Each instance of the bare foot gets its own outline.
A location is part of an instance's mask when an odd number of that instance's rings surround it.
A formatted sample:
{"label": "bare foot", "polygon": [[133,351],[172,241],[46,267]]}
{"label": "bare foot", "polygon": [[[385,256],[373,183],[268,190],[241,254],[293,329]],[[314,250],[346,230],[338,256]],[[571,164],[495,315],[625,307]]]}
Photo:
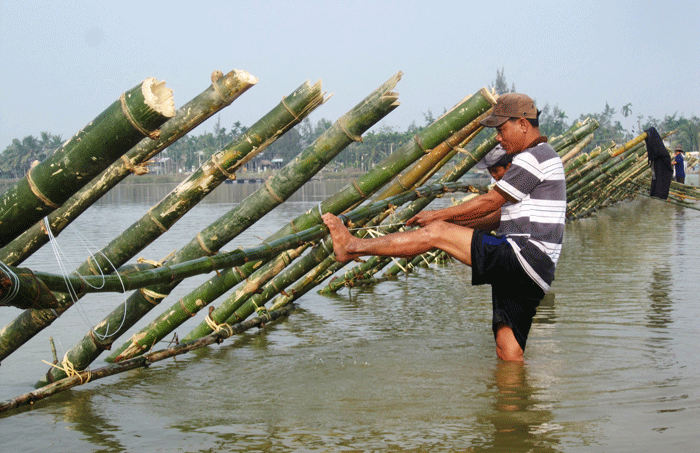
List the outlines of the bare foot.
{"label": "bare foot", "polygon": [[352,235],[338,217],[330,213],[326,213],[321,218],[328,228],[333,242],[333,248],[336,260],[343,262],[350,261],[360,256],[359,254],[354,254],[348,251],[348,246],[354,241],[358,239]]}

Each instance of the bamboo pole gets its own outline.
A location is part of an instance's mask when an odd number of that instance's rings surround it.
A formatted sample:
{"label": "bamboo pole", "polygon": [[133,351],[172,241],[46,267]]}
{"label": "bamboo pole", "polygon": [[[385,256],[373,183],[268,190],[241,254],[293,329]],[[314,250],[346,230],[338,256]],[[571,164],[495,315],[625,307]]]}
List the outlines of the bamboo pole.
{"label": "bamboo pole", "polygon": [[[297,218],[288,226],[275,234],[280,234],[288,229],[297,228],[301,225],[318,224],[321,220],[321,213],[330,212],[337,214],[348,207],[366,198],[391,179],[397,173],[408,167],[411,163],[427,152],[431,148],[439,144],[456,131],[462,128],[488,110],[495,102],[492,95],[483,89],[473,95],[465,99],[415,137],[413,141],[408,142],[379,164],[371,171],[319,205],[318,212],[310,212]],[[211,314],[211,319],[216,323],[222,323],[232,314],[228,308],[224,309],[220,309]],[[211,329],[206,323],[202,323],[191,332],[186,338],[194,338],[205,334]]]}
{"label": "bamboo pole", "polygon": [[30,169],[25,177],[0,197],[0,246],[4,246],[49,213],[58,208],[76,192],[146,136],[157,136],[157,128],[175,114],[171,90],[153,78],[148,78],[137,86],[126,92],[116,101],[44,161]]}
{"label": "bamboo pole", "polygon": [[42,387],[34,391],[24,394],[0,404],[0,413],[27,405],[32,405],[36,402],[71,388],[137,368],[147,368],[154,363],[214,344],[221,344],[225,339],[255,327],[261,328],[267,323],[287,315],[295,307],[289,306],[269,313],[264,317],[258,317],[225,329],[219,330],[205,337],[186,343],[180,343],[175,346],[162,350],[156,351],[115,364],[111,364],[94,370],[79,372],[73,372],[68,376],[60,380]]}
{"label": "bamboo pole", "polygon": [[[239,297],[231,298],[214,310],[209,313],[209,321],[202,323],[185,337],[184,342],[208,334],[208,331],[213,331],[213,325],[223,325],[241,321],[254,312],[263,309],[265,302],[302,276],[309,269],[316,263],[323,261],[325,256],[329,254],[332,249],[330,239],[324,243],[314,248],[311,253],[306,255],[301,265],[286,269],[263,287],[259,294],[248,294],[249,297]],[[431,198],[444,191],[465,190],[470,187],[465,184],[450,183],[452,184],[438,184],[399,194],[384,200],[380,200],[366,206],[361,206],[346,214],[341,214],[341,218],[349,223],[353,223],[376,216],[391,206],[401,205],[411,200],[424,197]]]}
{"label": "bamboo pole", "polygon": [[[394,259],[390,257],[375,257],[368,259],[363,263],[346,272],[343,277],[332,280],[320,293],[336,292],[343,287],[355,285],[355,279],[372,276],[372,269],[375,274]],[[452,171],[438,181],[442,183],[449,183],[458,180],[483,158],[497,143],[495,136],[494,134],[472,152],[467,152],[465,157],[461,161]],[[425,197],[415,201],[399,212],[392,215],[384,222],[391,226],[379,229],[380,234],[388,234],[399,230],[403,224],[433,201],[435,197]]]}
{"label": "bamboo pole", "polygon": [[594,138],[594,133],[590,133],[585,137],[578,143],[571,147],[561,159],[564,165],[570,160],[580,153]]}
{"label": "bamboo pole", "polygon": [[[223,76],[216,70],[212,75],[212,84],[203,92],[179,109],[174,116],[161,126],[159,137],[152,139],[148,137],[143,139],[123,156],[76,193],[61,206],[47,216],[51,232],[55,237],[99,198],[129,175],[136,172],[138,168],[144,168],[142,164],[176,141],[218,111],[229,105],[257,82],[256,78],[244,71],[234,70]],[[44,222],[40,220],[0,250],[0,261],[16,266],[50,240]]]}
{"label": "bamboo pole", "polygon": [[[138,228],[129,229],[115,239],[91,260],[86,261],[74,271],[77,275],[111,273],[112,265],[119,267],[165,230],[165,226],[179,219],[178,214],[183,214],[191,200],[183,200],[183,206],[169,212],[164,206],[173,204],[178,207],[177,193],[181,193],[194,197],[203,196],[213,190],[212,184],[217,184],[226,178],[241,165],[249,154],[258,152],[268,145],[282,133],[297,124],[307,114],[310,107],[318,105],[323,102],[323,96],[320,90],[320,82],[311,88],[308,81],[257,122],[245,133],[216,154],[186,181],[182,183],[158,205],[162,214],[159,219],[151,215],[144,216]],[[27,310],[0,331],[0,360],[5,358],[41,330],[49,325],[73,304],[72,298],[62,295],[59,299],[59,308],[52,310]],[[203,177],[205,182],[192,184],[193,178]]]}
{"label": "bamboo pole", "polygon": [[[210,255],[235,236],[231,233],[242,231],[268,212],[281,203],[298,189],[350,143],[359,140],[362,133],[398,106],[397,95],[391,91],[400,79],[402,73],[397,73],[349,112],[338,120],[332,127],[318,138],[314,143],[267,181],[264,186],[241,203],[231,212],[195,238],[172,258],[169,262],[178,262],[198,256]],[[123,326],[107,341],[94,341],[94,335],[89,333],[72,349],[68,352],[67,356],[77,369],[83,369],[96,358],[106,347],[111,346],[114,337],[118,336],[132,326],[172,291],[181,280],[175,279],[169,283],[148,288],[130,296],[126,302],[106,317],[94,330],[99,333],[117,321]],[[61,377],[60,370],[50,370],[52,380]],[[238,230],[231,224],[230,219],[237,219],[242,229]],[[177,308],[185,313],[185,320],[189,318],[188,311],[178,304]]]}

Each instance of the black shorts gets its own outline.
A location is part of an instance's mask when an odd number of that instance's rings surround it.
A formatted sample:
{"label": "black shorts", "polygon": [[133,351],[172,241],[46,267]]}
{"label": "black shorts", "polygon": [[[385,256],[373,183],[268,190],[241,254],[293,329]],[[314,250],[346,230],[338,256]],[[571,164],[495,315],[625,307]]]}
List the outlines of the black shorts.
{"label": "black shorts", "polygon": [[536,309],[545,294],[542,288],[534,282],[530,276],[523,269],[514,251],[505,238],[491,235],[483,231],[475,230],[473,236],[471,246],[472,270],[472,285],[491,284],[492,288],[493,317],[492,328],[495,336],[499,324],[505,324],[512,329],[520,346],[524,351],[529,332]]}

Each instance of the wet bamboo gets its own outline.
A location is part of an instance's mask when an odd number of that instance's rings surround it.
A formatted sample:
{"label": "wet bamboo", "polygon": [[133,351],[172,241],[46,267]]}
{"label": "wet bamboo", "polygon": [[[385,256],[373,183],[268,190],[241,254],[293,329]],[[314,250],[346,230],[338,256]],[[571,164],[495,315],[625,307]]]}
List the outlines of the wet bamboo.
{"label": "wet bamboo", "polygon": [[[234,70],[223,76],[218,70],[213,73],[210,87],[179,109],[174,116],[161,126],[159,137],[152,139],[148,137],[143,139],[123,156],[69,199],[60,207],[47,216],[51,231],[56,236],[98,199],[130,174],[137,172],[137,168],[145,168],[142,164],[147,161],[221,109],[229,105],[257,82],[256,78],[244,71]],[[44,221],[39,221],[0,250],[0,261],[16,266],[49,241]]]}
{"label": "wet bamboo", "polygon": [[[266,311],[265,304],[273,297],[284,292],[287,287],[304,276],[310,270],[326,259],[332,251],[332,240],[328,237],[323,243],[317,246],[308,254],[299,260],[294,266],[290,266],[261,288],[260,292],[254,294],[248,293],[232,300],[231,308],[235,310],[226,320],[225,324],[231,324],[241,322],[253,313],[264,314]],[[411,199],[416,198],[415,193],[404,196],[398,194],[387,199],[388,203],[381,200],[365,208],[358,208],[352,212],[345,215],[352,224],[356,224],[363,218],[371,218],[381,214],[389,207],[403,204]],[[445,190],[465,190],[468,186],[461,185],[440,185],[430,188],[430,192],[441,192]],[[435,194],[431,193],[426,196],[434,198]]]}
{"label": "wet bamboo", "polygon": [[[643,159],[644,149],[637,153],[624,162],[621,162],[610,171],[602,174],[585,192],[576,197],[575,202],[575,211],[584,212],[595,210],[605,205],[608,201],[613,202],[610,198],[612,193],[628,180],[631,176],[637,173],[639,166],[645,164]],[[570,210],[573,214],[574,209]]]}
{"label": "wet bamboo", "polygon": [[[345,273],[342,278],[337,278],[328,283],[326,287],[319,292],[324,293],[335,292],[341,288],[347,286],[352,286],[354,279],[370,275],[370,269],[375,268],[375,273],[392,261],[392,257],[371,257],[366,261]],[[467,152],[466,155],[454,169],[438,181],[442,183],[447,183],[459,180],[465,174],[489,152],[497,143],[495,136],[494,134],[472,152]],[[385,222],[391,226],[380,229],[380,234],[387,234],[398,230],[402,224],[426,207],[429,203],[433,201],[434,197],[426,197],[415,201],[405,208],[389,217]]]}
{"label": "wet bamboo", "polygon": [[[66,357],[78,370],[84,369],[104,350],[110,347],[112,342],[132,326],[165,297],[182,280],[174,277],[170,280],[158,282],[133,294],[87,334],[83,338],[79,343],[67,352]],[[257,133],[269,129],[268,121],[276,122],[275,118],[285,118],[279,129],[267,134],[267,139],[258,145],[256,153],[297,124],[314,108],[324,102],[319,83],[311,89],[307,83],[300,92],[305,94],[300,97],[296,93],[286,99],[273,111],[274,115],[261,119],[261,128],[256,124],[247,131],[246,135],[254,134],[255,139],[260,140],[262,136]],[[212,233],[209,228],[195,238],[186,246],[165,262],[169,264],[186,262],[195,258],[214,254],[224,244],[223,240],[232,238],[230,224],[223,225],[220,218],[215,224],[217,228],[225,230],[222,234]],[[194,194],[188,190],[187,200],[205,196],[211,190],[202,190],[213,184],[217,179],[208,176],[206,180],[198,179],[196,184],[188,185],[186,189],[193,188]],[[259,204],[255,213],[245,220],[248,226],[281,202],[277,202],[270,206]],[[217,160],[217,154],[212,157],[213,163],[218,167],[234,170],[249,158],[248,154],[233,169],[226,160]],[[49,370],[48,379],[58,379],[62,377],[62,370],[54,368]],[[269,179],[264,186],[266,190],[271,191]],[[177,207],[173,202],[170,212]],[[181,193],[179,195],[175,200],[182,200]],[[109,327],[119,325],[117,330]],[[241,203],[238,208],[247,204]],[[211,175],[210,171],[203,174]],[[307,92],[313,95],[307,97]]]}
{"label": "wet bamboo", "polygon": [[[319,105],[323,99],[320,89],[320,83],[311,88],[307,82],[255,124],[245,133],[216,154],[186,181],[182,183],[158,205],[163,215],[157,218],[155,214],[144,216],[137,228],[129,229],[116,238],[91,260],[86,261],[74,271],[77,275],[110,273],[113,266],[120,266],[166,230],[165,225],[170,225],[184,213],[191,200],[182,200],[177,198],[177,194],[182,193],[195,197],[204,195],[212,190],[211,184],[223,181],[237,168],[244,163],[248,155],[260,151],[283,132],[288,130],[300,121],[311,106]],[[59,299],[59,308],[52,310],[27,310],[0,331],[0,360],[5,358],[35,334],[49,325],[74,303],[72,298],[62,295]],[[173,213],[161,208],[169,204],[173,204],[178,207]],[[194,178],[200,178],[202,182],[193,184]],[[155,206],[149,212],[153,214]]]}
{"label": "wet bamboo", "polygon": [[[361,206],[346,214],[340,214],[341,218],[350,223],[373,217],[383,212],[392,205],[400,205],[418,197],[429,197],[446,190],[463,190],[462,188],[467,186],[460,184],[438,184],[429,187],[425,187],[418,190],[403,193],[383,200],[377,201],[366,206]],[[184,339],[189,340],[206,335],[212,331],[212,324],[217,325],[225,323],[228,318],[233,315],[237,308],[232,305],[224,306],[222,305],[208,314],[210,322],[203,322],[189,333]]]}
{"label": "wet bamboo", "polygon": [[103,367],[88,371],[76,372],[65,378],[42,387],[34,391],[24,394],[0,404],[0,413],[27,405],[31,405],[38,401],[74,387],[127,371],[139,368],[147,368],[154,363],[214,344],[219,344],[229,337],[246,331],[252,328],[261,328],[267,323],[287,315],[295,308],[291,305],[267,313],[265,317],[257,317],[225,329],[220,330],[205,337],[186,343],[180,343],[175,346],[165,349],[156,351],[115,364],[111,364]]}
{"label": "wet bamboo", "polygon": [[645,152],[644,143],[639,143],[631,148],[626,150],[622,153],[612,155],[598,166],[592,168],[575,183],[567,187],[567,197],[573,199],[588,191],[592,190],[602,180],[598,178],[606,173],[613,174],[612,171],[619,171],[621,167],[617,164],[624,163],[623,167],[629,164],[631,159],[636,159],[635,155]]}
{"label": "wet bamboo", "polygon": [[154,268],[125,273],[121,272],[102,276],[92,275],[88,276],[66,275],[34,271],[24,268],[7,267],[13,272],[19,275],[27,275],[37,279],[50,290],[56,292],[66,289],[66,281],[79,294],[114,292],[122,293],[156,284],[166,283],[227,268],[261,260],[270,260],[285,251],[294,248],[319,240],[327,233],[324,226],[317,225],[308,229],[253,247],[222,252],[212,256],[206,256],[172,264],[164,264]]}
{"label": "wet bamboo", "polygon": [[[265,186],[248,197],[225,217],[226,222],[220,222],[201,233],[176,255],[175,260],[184,257],[190,258],[192,254],[201,255],[204,251],[200,244],[211,239],[212,243],[207,245],[207,250],[216,250],[293,194],[350,143],[361,140],[361,135],[374,124],[398,106],[397,94],[392,91],[403,74],[397,73],[337,121],[312,144],[297,157],[267,181]],[[183,299],[168,310],[108,357],[108,360],[121,360],[125,357],[140,353],[152,344],[151,338],[164,336],[190,317],[206,305],[200,298],[194,301]],[[159,297],[148,300],[140,295],[134,295],[127,301],[134,318],[141,317],[157,303],[170,293],[178,282],[151,289]],[[220,285],[225,278],[218,274],[215,278]],[[204,285],[211,286],[207,281]]]}
{"label": "wet bamboo", "polygon": [[640,143],[624,153],[611,158],[602,165],[594,169],[581,180],[576,189],[572,189],[572,192],[567,191],[567,210],[575,211],[580,209],[580,207],[586,203],[588,198],[592,197],[596,198],[600,195],[602,190],[620,173],[636,162],[638,158],[644,155],[645,151],[644,144]]}
{"label": "wet bamboo", "polygon": [[51,155],[28,171],[27,175],[0,197],[0,246],[4,246],[49,213],[58,208],[76,192],[146,136],[158,134],[157,128],[175,114],[171,90],[153,78],[149,78],[125,93],[121,97]]}
{"label": "wet bamboo", "polygon": [[567,162],[572,159],[576,156],[592,141],[594,137],[594,133],[590,133],[585,137],[578,143],[571,147],[569,151],[567,151],[561,159],[563,164],[566,165]]}
{"label": "wet bamboo", "polygon": [[40,280],[36,278],[33,272],[27,269],[21,270],[4,265],[0,265],[0,306],[11,306],[22,309],[34,308],[43,309],[50,309],[55,307],[57,303],[56,298],[49,288]]}
{"label": "wet bamboo", "polygon": [[[320,223],[322,213],[330,212],[336,214],[340,213],[371,195],[430,149],[443,141],[452,134],[468,124],[491,107],[495,101],[490,93],[486,89],[481,89],[474,95],[467,98],[418,134],[410,141],[401,146],[367,173],[349,184],[332,196],[320,203],[318,209],[314,209],[300,216],[272,236],[273,238],[301,228]],[[196,330],[205,332],[208,326],[200,325]],[[226,318],[212,319],[217,323],[223,322]],[[200,335],[194,331],[188,335]]]}
{"label": "wet bamboo", "polygon": [[[464,158],[444,178],[445,181],[455,181],[465,174],[478,160],[497,144],[494,134],[486,140],[471,154],[462,148],[474,138],[481,129],[480,127],[474,128],[469,124],[468,127],[472,131],[470,135],[467,130],[463,129],[446,140],[446,144],[440,146],[446,146],[452,149],[437,166],[440,168],[453,156],[459,151],[468,155]],[[338,262],[334,260],[328,260],[319,264],[317,269],[306,270],[315,276],[310,278],[306,278],[295,286],[292,293],[301,295],[309,291],[308,285],[315,286],[319,284],[327,277],[331,276],[346,264]],[[422,177],[419,173],[412,179],[420,182],[425,180],[428,174],[434,173],[432,169],[428,169]],[[390,193],[395,189],[391,188],[378,196],[380,200],[385,193]],[[366,225],[370,227],[378,225],[381,221],[376,222],[372,222]],[[457,139],[462,139],[458,146],[453,145],[457,142]],[[479,158],[474,160],[474,155]],[[478,123],[479,118],[474,123]]]}

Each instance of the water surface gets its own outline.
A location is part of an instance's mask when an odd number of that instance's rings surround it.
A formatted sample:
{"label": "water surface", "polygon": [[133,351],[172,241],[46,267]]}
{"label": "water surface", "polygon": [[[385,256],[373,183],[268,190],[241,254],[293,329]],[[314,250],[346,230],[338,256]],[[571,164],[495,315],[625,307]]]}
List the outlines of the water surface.
{"label": "water surface", "polygon": [[[700,440],[700,357],[695,350],[700,339],[698,294],[700,277],[696,259],[700,244],[700,212],[641,197],[567,225],[564,247],[552,293],[540,305],[529,340],[524,366],[497,361],[490,325],[490,288],[470,286],[470,269],[458,263],[436,266],[369,288],[343,289],[331,297],[308,293],[288,318],[219,345],[87,384],[0,417],[3,451],[346,451],[369,450],[424,451],[600,452],[619,451],[690,451]],[[6,400],[29,391],[48,368],[41,360],[52,360],[48,337],[54,337],[60,356],[125,297],[101,294],[88,296],[0,365],[0,399]],[[125,186],[102,200],[57,239],[72,270],[88,255],[80,236],[97,250],[139,218],[173,187]],[[237,204],[254,186],[225,184],[138,256],[158,260],[188,242],[194,234]],[[341,187],[314,182],[224,249],[252,246]],[[200,276],[183,283],[115,345],[122,342],[210,276]],[[22,265],[55,273],[54,253],[47,246]],[[200,315],[176,330],[181,339],[203,319]],[[0,318],[3,326],[19,314],[19,310],[2,308]],[[92,368],[106,365],[100,357]]]}

